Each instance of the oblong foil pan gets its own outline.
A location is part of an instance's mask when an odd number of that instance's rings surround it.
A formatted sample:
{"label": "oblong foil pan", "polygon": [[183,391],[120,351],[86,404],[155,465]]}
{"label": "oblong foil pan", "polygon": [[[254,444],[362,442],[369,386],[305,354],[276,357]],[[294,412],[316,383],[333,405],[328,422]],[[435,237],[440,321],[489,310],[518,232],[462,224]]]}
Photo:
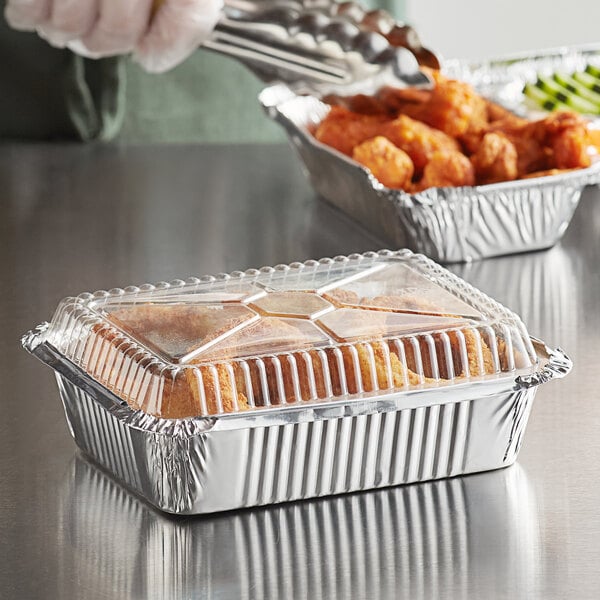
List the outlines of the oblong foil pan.
{"label": "oblong foil pan", "polygon": [[291,501],[448,477],[504,467],[515,462],[538,385],[568,373],[572,363],[561,350],[550,351],[543,343],[532,339],[539,361],[536,370],[523,375],[491,378],[444,387],[382,395],[376,392],[321,405],[283,406],[253,412],[186,419],[162,419],[134,410],[61,354],[44,338],[44,325],[24,336],[23,347],[54,369],[70,430],[78,446],[135,492],[164,511],[179,514],[200,514]]}
{"label": "oblong foil pan", "polygon": [[[268,115],[285,129],[291,143],[299,155],[309,180],[319,195],[361,224],[385,244],[397,247],[407,247],[442,263],[463,262],[551,247],[561,238],[569,224],[585,186],[600,183],[600,160],[587,168],[550,176],[469,187],[433,188],[414,194],[387,188],[372,176],[370,171],[336,150],[317,141],[312,132],[331,108],[315,97],[297,95],[283,84],[267,87],[258,97]],[[489,81],[494,71],[490,68],[487,72]]]}

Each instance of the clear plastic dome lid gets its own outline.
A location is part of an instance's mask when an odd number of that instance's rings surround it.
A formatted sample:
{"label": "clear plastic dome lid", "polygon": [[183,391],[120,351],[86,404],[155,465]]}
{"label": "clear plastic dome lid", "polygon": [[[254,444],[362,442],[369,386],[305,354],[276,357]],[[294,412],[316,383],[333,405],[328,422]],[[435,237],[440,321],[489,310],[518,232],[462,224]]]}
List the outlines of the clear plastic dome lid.
{"label": "clear plastic dome lid", "polygon": [[536,359],[527,334],[518,317],[424,257],[403,251],[341,257],[222,276],[82,295],[61,302],[50,327],[49,340],[71,360],[134,407],[160,417],[175,418],[220,414],[276,405],[337,399],[356,394],[392,392],[418,386],[431,386],[494,375],[530,367]]}

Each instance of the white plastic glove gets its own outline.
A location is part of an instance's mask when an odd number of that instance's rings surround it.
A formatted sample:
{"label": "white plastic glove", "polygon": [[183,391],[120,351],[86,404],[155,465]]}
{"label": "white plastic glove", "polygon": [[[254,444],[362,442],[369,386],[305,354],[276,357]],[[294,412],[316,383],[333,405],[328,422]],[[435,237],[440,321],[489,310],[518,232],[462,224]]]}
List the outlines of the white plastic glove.
{"label": "white plastic glove", "polygon": [[5,11],[6,20],[13,28],[23,30],[35,30],[53,46],[66,47],[82,55],[93,58],[129,53],[133,53],[134,58],[145,70],[156,73],[167,71],[186,59],[210,34],[218,20],[224,0],[8,0]]}

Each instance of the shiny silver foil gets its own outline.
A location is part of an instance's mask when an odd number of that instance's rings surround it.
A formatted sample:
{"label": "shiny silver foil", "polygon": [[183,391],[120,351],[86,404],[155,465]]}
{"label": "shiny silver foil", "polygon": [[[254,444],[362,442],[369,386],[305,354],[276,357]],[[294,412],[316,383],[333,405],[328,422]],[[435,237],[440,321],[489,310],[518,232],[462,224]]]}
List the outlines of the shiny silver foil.
{"label": "shiny silver foil", "polygon": [[179,514],[200,514],[330,495],[441,478],[499,468],[512,464],[516,459],[538,385],[567,374],[572,363],[560,350],[550,351],[542,343],[532,339],[540,360],[536,371],[518,375],[492,377],[472,382],[382,395],[376,392],[325,404],[279,407],[237,414],[166,421],[132,409],[71,362],[45,340],[43,327],[23,337],[24,347],[54,369],[71,433],[80,448],[135,492],[163,511]]}
{"label": "shiny silver foil", "polygon": [[[518,464],[500,472],[355,494],[196,519],[174,519],[153,510],[79,455],[75,457],[60,489],[61,548],[69,548],[74,571],[91,586],[111,589],[114,597],[165,600],[176,598],[234,598],[242,600],[295,599],[347,600],[353,598],[437,598],[446,593],[458,598],[478,597],[472,578],[473,572],[494,580],[498,572],[511,582],[511,589],[532,589],[547,578],[538,549],[542,542],[535,491],[526,473]],[[135,559],[136,569],[128,568]]]}
{"label": "shiny silver foil", "polygon": [[[296,95],[283,85],[276,85],[265,89],[258,97],[268,115],[285,129],[293,146],[299,155],[314,189],[325,199],[360,223],[387,245],[406,247],[443,263],[464,262],[496,256],[551,247],[560,239],[568,226],[584,188],[600,182],[600,161],[587,168],[551,176],[479,186],[454,188],[432,188],[416,194],[386,188],[370,174],[368,170],[335,150],[317,141],[311,133],[328,112],[330,108],[315,97]],[[562,63],[567,68],[579,68],[586,61],[600,63],[600,51],[588,49],[558,52],[472,64],[450,60],[445,71],[450,75],[470,82],[482,93],[521,113],[534,114],[525,105],[522,92],[523,84],[536,76],[537,70],[557,69]]]}

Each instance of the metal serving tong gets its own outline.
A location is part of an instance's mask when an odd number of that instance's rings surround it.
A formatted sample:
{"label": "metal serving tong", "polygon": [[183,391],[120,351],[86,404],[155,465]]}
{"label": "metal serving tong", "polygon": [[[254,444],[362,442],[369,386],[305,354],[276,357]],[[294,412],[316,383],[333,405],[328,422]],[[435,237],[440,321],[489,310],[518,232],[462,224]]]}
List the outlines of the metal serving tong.
{"label": "metal serving tong", "polygon": [[[297,92],[315,93],[319,95],[336,94],[373,93],[386,84],[401,87],[431,87],[431,79],[420,70],[416,54],[406,47],[392,45],[384,34],[404,32],[404,46],[411,46],[410,28],[397,26],[392,17],[382,11],[365,12],[357,3],[340,4],[327,0],[226,0],[224,15],[204,47],[237,58],[265,81],[282,80],[294,87]],[[415,36],[417,44],[411,44],[415,50],[423,49]]]}
{"label": "metal serving tong", "polygon": [[439,68],[439,62],[433,53],[422,47],[414,30],[406,25],[397,24],[391,15],[382,11],[365,11],[355,2],[337,3],[332,0],[226,0],[222,18],[203,47],[238,59],[265,81],[284,81],[298,93],[351,95],[358,93],[372,94],[385,85],[400,87],[432,87],[430,76],[420,70],[420,64]]}

